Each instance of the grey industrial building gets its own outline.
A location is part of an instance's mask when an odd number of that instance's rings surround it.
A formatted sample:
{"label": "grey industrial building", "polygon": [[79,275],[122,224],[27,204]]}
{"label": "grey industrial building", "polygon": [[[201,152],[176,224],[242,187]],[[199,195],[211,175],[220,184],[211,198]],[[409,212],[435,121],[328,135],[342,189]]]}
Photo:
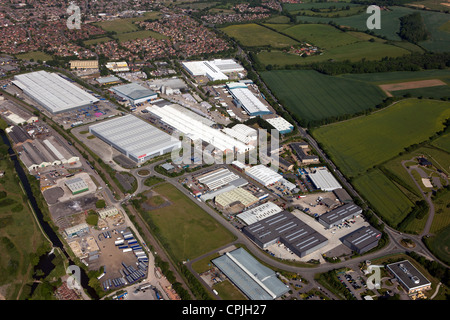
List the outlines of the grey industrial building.
{"label": "grey industrial building", "polygon": [[14,78],[13,83],[23,91],[27,95],[37,102],[47,110],[54,114],[65,112],[84,107],[99,101],[98,99],[87,92],[56,73],[50,73],[42,70],[25,74],[17,75]]}
{"label": "grey industrial building", "polygon": [[398,262],[392,263],[386,266],[388,270],[401,284],[407,291],[409,295],[410,294],[420,291],[427,290],[431,289],[431,282],[418,270],[408,260],[404,260]]}
{"label": "grey industrial building", "polygon": [[351,249],[359,254],[362,254],[376,247],[378,243],[381,238],[382,233],[371,226],[362,227],[351,233],[345,236],[341,239],[343,243]]}
{"label": "grey industrial building", "polygon": [[345,189],[341,188],[333,190],[333,192],[339,200],[340,202],[344,203],[348,203],[353,201],[351,197]]}
{"label": "grey industrial building", "polygon": [[353,203],[348,203],[333,210],[323,214],[319,217],[318,221],[328,229],[340,224],[346,220],[354,217],[362,213],[362,209],[358,206]]}
{"label": "grey industrial building", "polygon": [[133,115],[127,115],[89,126],[89,132],[93,134],[125,155],[137,163],[142,163],[156,156],[171,152],[174,149],[181,148],[181,141],[160,130],[141,119]]}
{"label": "grey industrial building", "polygon": [[260,263],[241,247],[212,260],[213,264],[224,274],[228,277],[232,283],[236,285],[250,300],[271,300],[276,299],[287,293],[289,289],[282,281],[278,279],[274,271],[266,267]]}
{"label": "grey industrial building", "polygon": [[324,246],[328,243],[328,239],[306,224],[288,211],[283,211],[264,219],[243,228],[243,233],[259,246],[264,248],[279,241],[289,248],[292,252],[300,257],[303,257],[315,251]]}

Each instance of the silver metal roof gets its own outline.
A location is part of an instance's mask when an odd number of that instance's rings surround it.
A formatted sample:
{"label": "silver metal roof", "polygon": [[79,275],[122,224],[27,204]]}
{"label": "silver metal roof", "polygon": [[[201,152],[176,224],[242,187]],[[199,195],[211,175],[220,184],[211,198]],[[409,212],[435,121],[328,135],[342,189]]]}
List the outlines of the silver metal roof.
{"label": "silver metal roof", "polygon": [[151,125],[143,120],[133,115],[128,115],[116,118],[97,124],[89,126],[89,130],[96,135],[109,142],[110,144],[136,158],[153,154],[158,151],[181,146],[181,142],[177,139]]}

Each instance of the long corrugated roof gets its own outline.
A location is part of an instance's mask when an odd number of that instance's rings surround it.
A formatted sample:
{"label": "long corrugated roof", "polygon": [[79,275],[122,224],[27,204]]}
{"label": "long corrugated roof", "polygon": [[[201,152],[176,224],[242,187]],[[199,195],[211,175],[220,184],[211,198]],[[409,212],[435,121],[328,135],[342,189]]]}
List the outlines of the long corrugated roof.
{"label": "long corrugated roof", "polygon": [[84,106],[99,101],[99,100],[87,92],[63,78],[57,74],[44,71],[37,71],[31,73],[16,75],[13,83],[16,85],[32,98],[38,102],[52,113],[57,113],[71,110],[75,108]]}
{"label": "long corrugated roof", "polygon": [[182,146],[179,140],[162,131],[133,115],[127,115],[89,126],[89,130],[93,133],[100,136],[112,144],[137,158],[143,155],[149,155],[163,149],[173,148]]}

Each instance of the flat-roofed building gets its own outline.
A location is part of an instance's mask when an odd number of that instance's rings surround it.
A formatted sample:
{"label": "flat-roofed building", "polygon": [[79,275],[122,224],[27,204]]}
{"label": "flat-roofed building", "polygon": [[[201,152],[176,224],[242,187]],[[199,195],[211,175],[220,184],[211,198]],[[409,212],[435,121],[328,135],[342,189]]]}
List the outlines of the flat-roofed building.
{"label": "flat-roofed building", "polygon": [[14,76],[13,83],[23,91],[27,95],[53,114],[70,111],[90,105],[99,101],[97,98],[55,73],[51,73],[44,71],[38,71]]}
{"label": "flat-roofed building", "polygon": [[336,189],[342,188],[342,187],[333,175],[329,172],[327,168],[319,168],[321,169],[316,169],[315,172],[309,174],[309,176],[316,187],[316,188],[321,190],[324,191],[332,191]]}
{"label": "flat-roofed building", "polygon": [[318,163],[320,158],[316,155],[311,154],[307,154],[306,150],[309,149],[309,145],[307,143],[301,142],[294,142],[296,143],[291,143],[290,146],[294,152],[299,162],[302,164]]}
{"label": "flat-roofed building", "polygon": [[408,294],[416,293],[417,292],[431,289],[431,282],[408,260],[401,261],[389,264],[386,266],[389,271],[401,284],[404,287]]}
{"label": "flat-roofed building", "polygon": [[256,165],[250,168],[245,171],[246,175],[263,185],[268,186],[277,182],[284,178],[283,177],[283,176],[279,174],[270,168],[264,165],[260,164],[261,165]]}
{"label": "flat-roofed building", "polygon": [[269,202],[263,204],[254,208],[245,211],[237,215],[238,218],[248,225],[250,225],[280,212],[284,210],[274,203],[269,201]]}
{"label": "flat-roofed building", "polygon": [[142,163],[156,156],[168,153],[175,149],[181,148],[181,141],[162,131],[153,126],[141,119],[131,114],[89,126],[89,132],[93,134],[119,151],[137,163]]}
{"label": "flat-roofed building", "polygon": [[342,223],[348,219],[353,218],[362,213],[362,209],[354,203],[348,203],[326,213],[320,215],[318,221],[328,229],[333,227]]}
{"label": "flat-roofed building", "polygon": [[158,98],[158,94],[152,90],[144,87],[137,83],[131,83],[115,86],[110,88],[111,91],[123,99],[127,100],[131,103],[136,104],[154,100]]}
{"label": "flat-roofed building", "polygon": [[294,128],[294,126],[282,117],[275,117],[273,118],[265,119],[268,123],[274,127],[280,134],[286,134],[292,132]]}
{"label": "flat-roofed building", "polygon": [[103,77],[100,77],[95,80],[99,83],[99,84],[104,85],[120,83],[121,81],[121,79],[115,76],[107,76]]}
{"label": "flat-roofed building", "polygon": [[235,204],[242,204],[246,208],[258,202],[260,200],[248,191],[244,189],[239,187],[240,188],[235,188],[227,192],[219,194],[215,198],[215,204],[222,208],[226,208]]}
{"label": "flat-roofed building", "polygon": [[239,107],[243,109],[251,116],[259,116],[268,114],[272,114],[272,113],[266,104],[261,101],[254,93],[250,91],[246,84],[234,82],[235,83],[228,83],[227,87],[234,99],[234,102],[238,108]]}
{"label": "flat-roofed building", "polygon": [[65,234],[69,239],[77,236],[81,236],[84,234],[89,232],[89,226],[85,223],[81,223],[83,224],[79,224],[72,227],[66,228],[64,231]]}
{"label": "flat-roofed building", "polygon": [[74,195],[88,191],[89,191],[89,189],[88,185],[82,178],[78,177],[71,179],[65,181],[65,184],[69,189],[72,193]]}
{"label": "flat-roofed building", "polygon": [[129,67],[127,62],[123,61],[119,62],[109,62],[105,65],[107,69],[108,69],[114,72],[126,72],[130,71]]}
{"label": "flat-roofed building", "polygon": [[154,106],[145,108],[151,113],[159,118],[163,122],[175,130],[181,133],[193,141],[201,140],[205,145],[209,144],[216,149],[211,151],[219,151],[223,153],[233,152],[241,154],[251,150],[255,149],[255,146],[246,144],[225,133],[218,129],[210,127],[214,124],[214,122],[187,109],[175,104],[158,107]]}
{"label": "flat-roofed building", "polygon": [[226,275],[231,282],[235,285],[251,300],[273,300],[281,297],[289,291],[289,287],[285,285],[282,281],[278,279],[275,272],[260,263],[251,255],[242,248],[238,248],[212,260],[212,262],[222,273]]}
{"label": "flat-roofed building", "polygon": [[298,256],[303,257],[316,251],[328,243],[328,239],[288,211],[283,211],[281,212],[259,221],[243,228],[242,232],[246,235],[261,248],[265,248],[278,242],[282,243]]}
{"label": "flat-roofed building", "polygon": [[70,63],[70,68],[73,69],[99,69],[98,60],[72,60],[68,63]]}
{"label": "flat-roofed building", "polygon": [[225,128],[221,130],[226,133],[228,135],[233,137],[246,144],[253,144],[253,145],[257,143],[258,136],[258,132],[255,129],[243,124],[237,124],[231,128]]}
{"label": "flat-roofed building", "polygon": [[333,192],[336,196],[340,202],[345,203],[353,202],[351,197],[345,189],[341,188],[340,188],[338,189],[333,190]]}
{"label": "flat-roofed building", "polygon": [[221,168],[202,175],[197,178],[198,182],[199,182],[207,186],[208,189],[213,190],[217,189],[223,186],[228,184],[233,181],[239,179],[239,176],[235,174],[229,170],[225,168]]}
{"label": "flat-roofed building", "polygon": [[111,206],[111,207],[104,208],[100,210],[98,210],[98,215],[99,213],[100,218],[104,219],[108,217],[114,216],[119,213],[119,210],[115,207]]}
{"label": "flat-roofed building", "polygon": [[381,238],[382,233],[371,226],[362,227],[351,233],[347,235],[342,238],[342,242],[351,249],[359,254],[362,254],[376,247],[378,243]]}

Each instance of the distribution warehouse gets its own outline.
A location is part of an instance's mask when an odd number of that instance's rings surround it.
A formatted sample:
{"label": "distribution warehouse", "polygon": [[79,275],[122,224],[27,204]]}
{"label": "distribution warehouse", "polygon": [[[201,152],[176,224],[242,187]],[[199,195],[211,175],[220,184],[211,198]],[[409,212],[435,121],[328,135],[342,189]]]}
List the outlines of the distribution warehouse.
{"label": "distribution warehouse", "polygon": [[160,107],[147,107],[146,109],[151,113],[161,119],[161,121],[165,123],[187,136],[194,141],[199,139],[206,143],[207,143],[224,153],[230,151],[238,153],[244,153],[255,148],[254,146],[248,145],[217,129],[210,127],[215,123],[210,120],[194,113],[176,104],[162,106]]}
{"label": "distribution warehouse", "polygon": [[236,83],[228,83],[227,87],[234,99],[234,102],[238,108],[239,107],[243,108],[250,116],[258,116],[273,113],[269,109],[267,105],[262,102],[254,93],[252,93],[245,83],[238,82],[240,83],[234,82]]}
{"label": "distribution warehouse", "polygon": [[51,73],[44,71],[39,71],[30,73],[18,75],[15,76],[13,83],[34,100],[53,114],[61,113],[84,107],[99,101],[99,100],[79,87],[73,84],[67,80],[55,73]]}
{"label": "distribution warehouse", "polygon": [[131,83],[122,85],[115,86],[110,88],[111,91],[116,94],[123,99],[131,102],[132,103],[137,104],[152,100],[157,99],[158,95],[157,93],[140,85],[136,83]]}
{"label": "distribution warehouse", "polygon": [[156,156],[170,152],[174,149],[181,148],[181,141],[158,129],[146,122],[132,115],[127,115],[89,126],[89,132],[90,132],[118,150],[134,161],[141,163],[146,161]]}
{"label": "distribution warehouse", "polygon": [[353,203],[349,203],[344,205],[329,212],[322,214],[319,218],[319,222],[327,228],[332,228],[332,227],[340,224],[346,220],[357,216],[362,213],[362,209],[358,206]]}
{"label": "distribution warehouse", "polygon": [[342,187],[338,182],[334,176],[325,168],[320,168],[322,169],[317,169],[314,173],[310,173],[309,176],[314,184],[317,188],[322,190],[323,191],[333,191],[333,190],[342,188]]}
{"label": "distribution warehouse", "polygon": [[211,261],[218,268],[251,300],[272,300],[280,297],[289,291],[289,288],[282,281],[278,279],[275,272],[264,266],[242,248],[238,248],[219,257]]}
{"label": "distribution warehouse", "polygon": [[279,241],[288,247],[292,252],[300,257],[303,257],[315,251],[324,246],[328,243],[328,239],[306,224],[288,211],[283,211],[243,228],[243,233],[246,235],[259,246],[263,248],[276,243]]}
{"label": "distribution warehouse", "polygon": [[258,222],[273,215],[282,211],[283,211],[279,206],[272,202],[268,202],[261,205],[251,209],[245,211],[237,215],[237,217],[243,221],[248,225]]}
{"label": "distribution warehouse", "polygon": [[182,62],[183,67],[193,76],[205,76],[211,81],[228,80],[228,76],[226,74],[234,72],[241,72],[245,70],[240,64],[231,59],[216,59],[209,61],[192,61]]}

